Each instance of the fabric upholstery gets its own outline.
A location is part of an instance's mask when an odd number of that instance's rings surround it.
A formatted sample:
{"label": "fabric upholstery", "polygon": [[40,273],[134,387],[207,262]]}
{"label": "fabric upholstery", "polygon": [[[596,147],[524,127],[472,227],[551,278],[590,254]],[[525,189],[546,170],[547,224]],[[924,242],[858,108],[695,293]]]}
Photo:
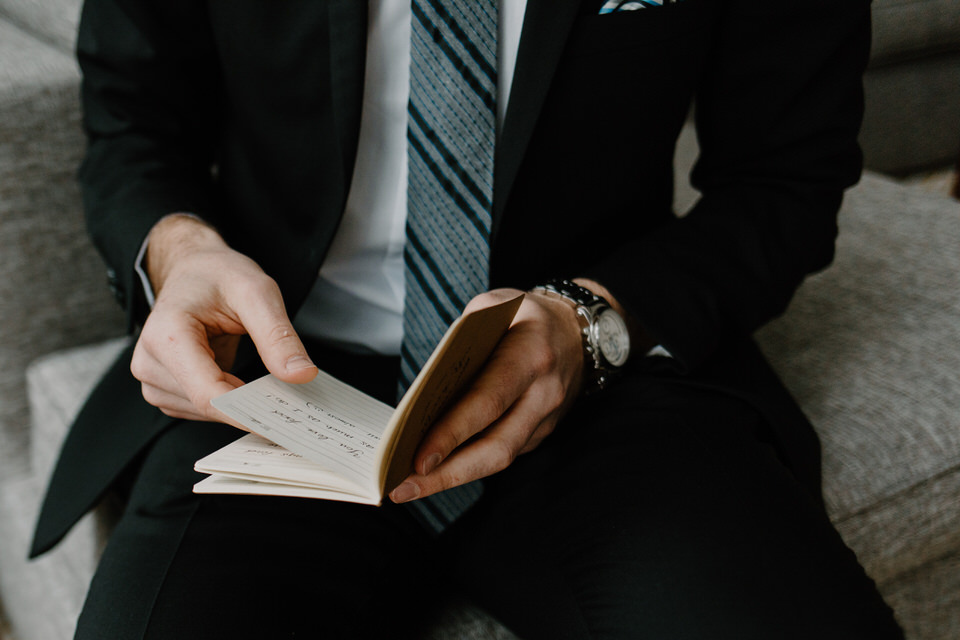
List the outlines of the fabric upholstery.
{"label": "fabric upholstery", "polygon": [[960,351],[949,346],[960,343],[960,205],[875,175],[869,175],[849,194],[841,215],[837,257],[833,266],[804,284],[784,318],[761,331],[759,338],[769,358],[819,430],[824,450],[824,475],[827,506],[842,532],[856,542],[861,559],[880,581],[906,571],[960,546],[960,427],[960,412],[956,412],[956,398],[960,396]]}
{"label": "fabric upholstery", "polygon": [[834,515],[845,514],[910,487],[918,481],[960,467],[960,412],[955,411],[960,385],[960,353],[944,346],[960,344],[960,251],[960,203],[945,206],[943,198],[907,189],[887,179],[867,174],[858,188],[850,192],[841,215],[837,257],[831,269],[808,280],[784,318],[760,333],[761,344],[821,434],[825,451],[825,475],[828,479],[828,505]]}
{"label": "fabric upholstery", "polygon": [[23,371],[29,362],[42,354],[74,344],[104,339],[121,332],[120,316],[104,286],[103,265],[85,237],[74,172],[84,145],[79,126],[77,103],[77,71],[71,59],[34,40],[20,30],[0,20],[0,158],[0,274],[0,416],[0,477],[17,472],[26,458],[28,416]]}
{"label": "fabric upholstery", "polygon": [[946,639],[959,637],[960,631],[960,554],[955,552],[931,565],[926,570],[911,572],[888,584],[884,590],[885,599],[895,609],[909,640]]}
{"label": "fabric upholstery", "polygon": [[906,59],[916,58],[932,52],[960,51],[960,4],[952,0],[873,0],[873,42],[871,60],[873,67]]}
{"label": "fabric upholstery", "polygon": [[870,69],[864,79],[866,99],[864,125],[860,138],[868,167],[878,171],[899,175],[915,171],[952,165],[956,163],[960,145],[960,50],[948,53],[920,58],[909,63],[884,65]]}
{"label": "fabric upholstery", "polygon": [[877,171],[899,174],[956,163],[960,140],[960,40],[960,4],[954,0],[874,0],[872,7],[873,37],[870,67],[865,77],[866,111],[860,140],[868,167]]}
{"label": "fabric upholstery", "polygon": [[59,51],[68,54],[72,51],[76,37],[76,27],[78,22],[82,0],[0,0],[0,17],[19,27]]}

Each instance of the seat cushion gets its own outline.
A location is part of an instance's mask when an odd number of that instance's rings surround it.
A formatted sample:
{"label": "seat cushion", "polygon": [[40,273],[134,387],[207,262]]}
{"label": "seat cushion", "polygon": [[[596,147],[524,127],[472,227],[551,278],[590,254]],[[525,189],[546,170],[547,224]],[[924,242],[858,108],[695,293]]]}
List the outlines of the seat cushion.
{"label": "seat cushion", "polygon": [[872,7],[873,27],[872,32],[871,65],[876,66],[948,51],[960,51],[960,4],[954,0],[874,0]]}
{"label": "seat cushion", "polygon": [[757,337],[769,359],[815,425],[823,443],[825,498],[832,517],[878,581],[960,548],[960,432],[960,307],[960,205],[955,201],[869,173],[848,195],[841,211],[836,260],[827,271],[807,279],[785,315],[761,331]]}
{"label": "seat cushion", "polygon": [[0,19],[0,248],[0,403],[0,478],[18,474],[28,456],[28,415],[24,369],[34,358],[68,346],[97,341],[123,332],[123,314],[106,289],[103,263],[86,237],[75,175],[84,146],[78,107],[78,74],[73,59]]}
{"label": "seat cushion", "polygon": [[76,38],[76,32],[83,0],[0,0],[0,16],[21,27],[64,53],[72,52]]}

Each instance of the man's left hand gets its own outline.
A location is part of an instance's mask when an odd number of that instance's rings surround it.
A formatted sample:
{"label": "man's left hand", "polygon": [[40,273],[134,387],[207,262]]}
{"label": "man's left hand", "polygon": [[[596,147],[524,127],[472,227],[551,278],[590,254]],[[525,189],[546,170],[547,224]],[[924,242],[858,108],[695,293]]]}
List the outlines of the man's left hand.
{"label": "man's left hand", "polygon": [[[415,472],[389,494],[393,502],[404,502],[426,496],[491,475],[508,467],[519,455],[533,450],[548,436],[579,395],[583,377],[584,356],[579,324],[573,307],[561,300],[536,293],[527,293],[510,328],[475,381],[463,396],[429,431],[420,446],[414,460]],[[500,289],[479,295],[471,301],[464,313],[514,297],[521,292],[511,289]]]}

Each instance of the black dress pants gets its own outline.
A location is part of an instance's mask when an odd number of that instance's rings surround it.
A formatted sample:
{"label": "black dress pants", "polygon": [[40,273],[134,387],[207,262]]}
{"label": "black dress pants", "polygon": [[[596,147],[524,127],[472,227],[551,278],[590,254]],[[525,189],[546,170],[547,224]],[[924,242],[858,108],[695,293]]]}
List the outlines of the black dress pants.
{"label": "black dress pants", "polygon": [[[578,405],[543,445],[488,481],[484,499],[438,539],[423,532],[403,506],[372,507],[306,499],[192,495],[193,461],[239,435],[224,425],[180,423],[160,437],[142,463],[126,511],[108,544],[79,622],[77,639],[150,638],[172,639],[369,638],[417,637],[418,625],[451,593],[465,593],[525,639],[643,638],[664,639],[902,639],[891,612],[810,493],[783,465],[759,416],[750,406],[724,395],[635,376]],[[316,355],[321,366],[383,396],[393,391],[394,364],[337,363]]]}

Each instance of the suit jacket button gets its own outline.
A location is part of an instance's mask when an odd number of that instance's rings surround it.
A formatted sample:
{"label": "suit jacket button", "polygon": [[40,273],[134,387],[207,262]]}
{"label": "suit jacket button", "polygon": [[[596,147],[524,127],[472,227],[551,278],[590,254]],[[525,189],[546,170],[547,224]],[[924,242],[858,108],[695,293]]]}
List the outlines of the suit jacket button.
{"label": "suit jacket button", "polygon": [[120,280],[115,270],[113,269],[107,269],[107,282],[110,290],[114,297],[121,305],[125,304],[126,296],[121,286]]}

